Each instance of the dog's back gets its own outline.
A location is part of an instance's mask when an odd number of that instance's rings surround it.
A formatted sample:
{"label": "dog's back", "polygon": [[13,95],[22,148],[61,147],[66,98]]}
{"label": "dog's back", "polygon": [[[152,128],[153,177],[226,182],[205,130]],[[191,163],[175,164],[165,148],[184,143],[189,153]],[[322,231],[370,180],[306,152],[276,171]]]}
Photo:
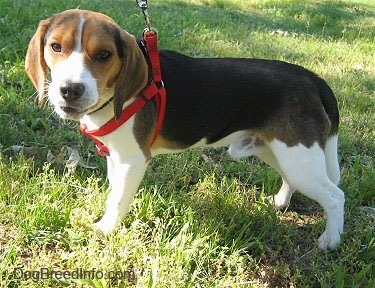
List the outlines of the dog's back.
{"label": "dog's back", "polygon": [[271,60],[227,58],[192,58],[172,51],[161,51],[161,58],[163,79],[168,91],[168,106],[163,128],[168,134],[168,138],[177,142],[184,146],[189,146],[206,137],[208,145],[238,130],[247,130],[269,132],[265,137],[275,137],[287,143],[291,146],[301,142],[310,147],[316,140],[322,147],[330,135],[337,134],[338,124],[338,115],[337,102],[331,90],[326,82],[310,71],[302,67],[284,62]]}

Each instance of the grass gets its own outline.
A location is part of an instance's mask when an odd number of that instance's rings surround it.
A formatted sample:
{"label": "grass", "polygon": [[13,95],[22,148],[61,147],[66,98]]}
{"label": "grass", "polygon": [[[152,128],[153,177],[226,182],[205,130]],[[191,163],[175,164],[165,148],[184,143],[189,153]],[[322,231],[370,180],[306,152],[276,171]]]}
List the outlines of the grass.
{"label": "grass", "polygon": [[[41,110],[36,107],[36,94],[23,69],[27,44],[36,29],[38,21],[64,9],[80,7],[106,13],[132,34],[140,35],[144,23],[134,1],[52,1],[0,0],[0,119],[2,129],[0,139],[0,287],[292,287],[375,287],[374,267],[375,253],[374,245],[375,129],[375,31],[374,27],[375,5],[372,0],[337,1],[257,0],[242,1],[234,0],[149,1],[152,22],[159,31],[161,47],[180,51],[193,56],[216,57],[251,57],[283,60],[302,65],[324,77],[334,90],[339,102],[341,121],[339,150],[342,170],[341,188],[346,192],[345,229],[342,245],[336,250],[329,252],[317,251],[316,239],[322,233],[325,223],[322,210],[317,204],[297,194],[286,211],[279,212],[263,201],[263,196],[276,193],[281,183],[275,171],[253,158],[236,162],[227,157],[224,149],[191,151],[187,153],[157,157],[150,166],[128,215],[120,229],[109,237],[104,237],[90,230],[89,225],[101,216],[106,195],[105,165],[96,155],[92,143],[79,134],[75,123],[60,120],[50,108]],[[68,147],[80,152],[82,166],[73,173],[66,167]],[[86,277],[71,277],[64,280],[58,272],[78,272],[86,271]],[[43,277],[42,267],[54,272],[53,277]]]}

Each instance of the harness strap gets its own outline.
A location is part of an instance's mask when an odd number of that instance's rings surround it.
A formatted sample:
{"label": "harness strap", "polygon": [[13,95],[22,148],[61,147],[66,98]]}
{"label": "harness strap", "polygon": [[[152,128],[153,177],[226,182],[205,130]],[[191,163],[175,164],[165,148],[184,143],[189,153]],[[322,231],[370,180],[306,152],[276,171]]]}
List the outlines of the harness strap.
{"label": "harness strap", "polygon": [[[157,124],[156,125],[153,138],[151,143],[151,147],[156,139],[161,129],[164,117],[166,106],[166,90],[163,83],[162,79],[160,59],[159,55],[157,39],[157,33],[155,32],[147,31],[144,36],[143,42],[145,42],[152,70],[152,77],[154,82],[151,85],[147,90],[150,90],[150,87],[155,87],[153,89],[157,88],[159,90],[150,92],[157,94],[155,98],[158,114]],[[150,97],[144,93],[148,92],[146,91],[142,93],[147,97]]]}
{"label": "harness strap", "polygon": [[158,83],[162,81],[161,72],[160,62],[158,49],[157,38],[157,34],[156,32],[146,31],[143,40],[145,42],[150,61],[152,69],[153,79],[154,82]]}

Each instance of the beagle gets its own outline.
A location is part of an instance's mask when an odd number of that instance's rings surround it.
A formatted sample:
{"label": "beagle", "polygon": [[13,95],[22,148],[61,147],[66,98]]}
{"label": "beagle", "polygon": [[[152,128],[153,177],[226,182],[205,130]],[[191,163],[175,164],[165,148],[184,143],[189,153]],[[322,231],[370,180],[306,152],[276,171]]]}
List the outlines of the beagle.
{"label": "beagle", "polygon": [[[323,250],[334,248],[339,244],[344,224],[344,193],[337,187],[340,177],[337,150],[339,116],[337,102],[332,91],[326,82],[313,73],[299,66],[279,61],[255,59],[211,58],[192,58],[172,51],[162,50],[160,54],[161,69],[167,93],[164,120],[155,142],[151,144],[158,114],[155,101],[151,100],[130,119],[113,132],[98,139],[110,149],[110,155],[106,157],[111,191],[106,202],[105,213],[95,227],[105,233],[114,230],[125,216],[143,177],[151,158],[159,154],[185,151],[190,148],[229,146],[229,153],[234,159],[255,155],[278,171],[283,181],[280,191],[270,199],[278,209],[287,206],[295,190],[318,202],[324,209],[326,216],[326,229],[318,240],[318,247]],[[25,62],[25,68],[39,95],[39,104],[43,105],[45,90],[56,112],[64,119],[73,119],[85,124],[88,129],[95,130],[114,117],[119,118],[121,111],[137,99],[150,83],[149,61],[143,48],[132,35],[120,28],[111,18],[99,13],[77,9],[65,11],[40,22],[39,26],[29,45]],[[47,82],[49,71],[51,80]]]}

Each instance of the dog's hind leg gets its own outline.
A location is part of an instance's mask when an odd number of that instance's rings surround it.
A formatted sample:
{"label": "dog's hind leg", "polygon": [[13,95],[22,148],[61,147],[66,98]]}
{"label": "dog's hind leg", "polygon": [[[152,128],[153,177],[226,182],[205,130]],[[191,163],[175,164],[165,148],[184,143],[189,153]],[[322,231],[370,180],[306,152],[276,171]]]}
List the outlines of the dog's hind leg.
{"label": "dog's hind leg", "polygon": [[279,173],[283,179],[283,183],[279,191],[276,195],[272,196],[268,196],[267,199],[279,209],[282,209],[288,206],[291,198],[295,190],[288,182],[283,174],[271,149],[261,140],[254,135],[247,135],[239,138],[236,142],[231,144],[229,148],[228,153],[234,158],[238,158],[247,157],[252,155],[256,155]]}
{"label": "dog's hind leg", "polygon": [[255,155],[277,171],[281,175],[283,183],[280,189],[276,195],[266,197],[268,201],[275,205],[275,208],[282,209],[288,206],[291,198],[295,190],[287,181],[281,170],[275,157],[271,149],[267,146],[258,137],[251,135],[253,136],[246,136],[242,137],[236,142],[230,145],[228,152],[233,158],[240,158]]}
{"label": "dog's hind leg", "polygon": [[340,242],[340,236],[343,231],[344,221],[344,194],[331,180],[327,175],[325,154],[321,147],[316,143],[309,148],[301,144],[289,148],[285,143],[278,140],[272,140],[268,145],[272,150],[283,173],[290,184],[306,196],[318,202],[323,208],[327,217],[326,224],[326,228],[324,232],[320,237],[318,247],[323,250],[336,247]]}
{"label": "dog's hind leg", "polygon": [[257,151],[259,152],[255,155],[263,161],[273,168],[281,175],[282,179],[282,185],[280,189],[277,194],[265,198],[271,203],[278,209],[282,209],[288,206],[290,202],[292,196],[295,191],[295,189],[290,185],[280,167],[272,151],[269,147],[265,146],[264,145],[264,149]]}

